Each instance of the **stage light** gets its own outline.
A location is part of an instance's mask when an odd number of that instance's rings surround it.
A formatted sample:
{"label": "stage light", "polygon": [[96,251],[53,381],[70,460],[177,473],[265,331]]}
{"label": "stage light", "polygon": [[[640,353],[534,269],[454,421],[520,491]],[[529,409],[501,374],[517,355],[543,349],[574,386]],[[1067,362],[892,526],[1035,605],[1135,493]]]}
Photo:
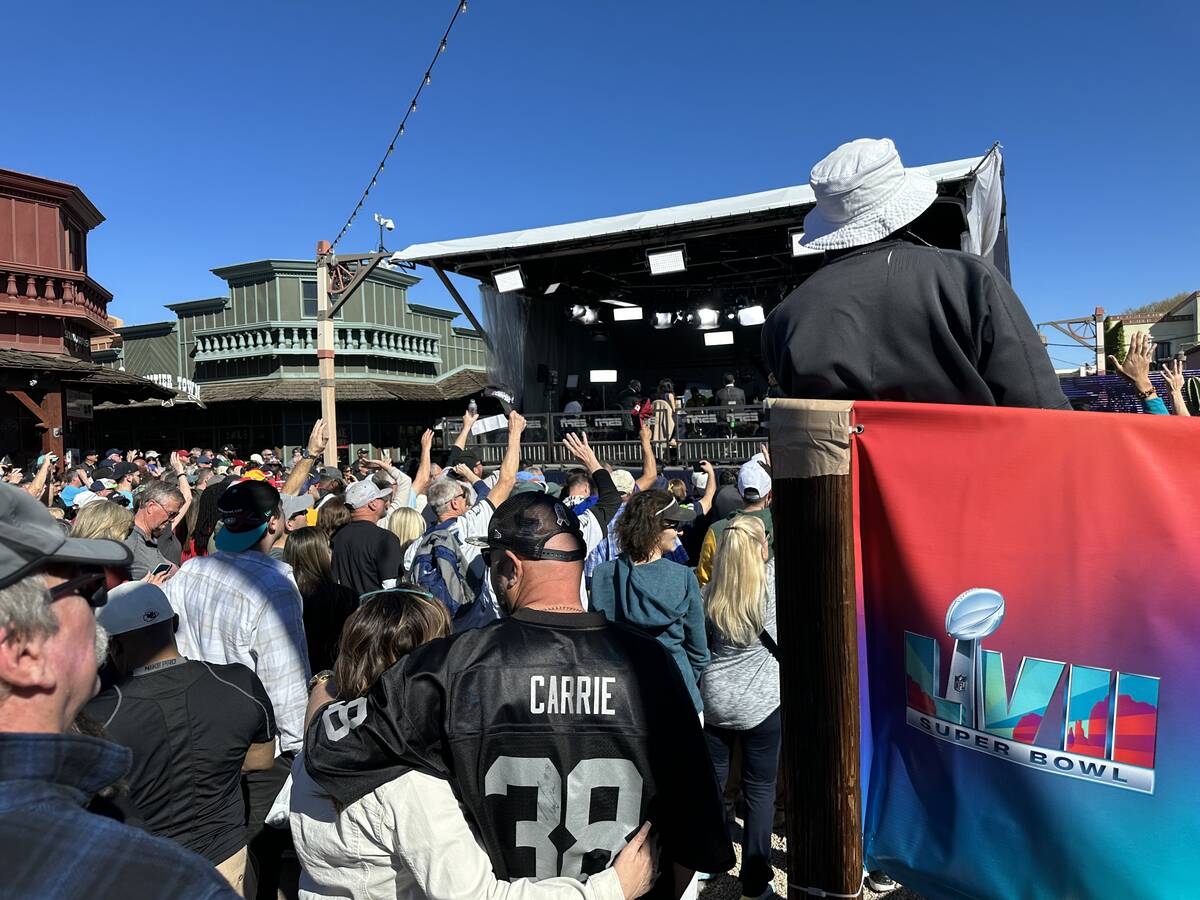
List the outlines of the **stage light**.
{"label": "stage light", "polygon": [[695,311],[695,315],[694,322],[700,330],[710,330],[719,327],[720,315],[719,311],[709,308],[701,308]]}
{"label": "stage light", "polygon": [[704,337],[706,346],[717,346],[732,345],[734,342],[734,333],[727,330],[725,331],[712,331],[705,334]]}
{"label": "stage light", "polygon": [[572,305],[569,310],[569,315],[572,320],[585,325],[592,325],[599,321],[599,311],[593,307],[578,305]]}
{"label": "stage light", "polygon": [[686,270],[685,249],[683,244],[676,246],[652,249],[645,252],[649,265],[651,275],[669,274]]}
{"label": "stage light", "polygon": [[799,257],[807,255],[815,255],[820,254],[824,251],[809,248],[802,245],[800,241],[804,233],[802,228],[794,228],[789,231],[789,235],[793,257]]}
{"label": "stage light", "polygon": [[617,297],[611,297],[601,300],[602,303],[618,307],[635,307],[637,304],[623,300]]}
{"label": "stage light", "polygon": [[618,375],[617,370],[590,370],[589,377],[590,382],[594,384],[615,384],[618,380]]}
{"label": "stage light", "polygon": [[511,268],[494,271],[492,274],[496,288],[499,292],[503,293],[523,290],[526,285],[519,265]]}
{"label": "stage light", "polygon": [[613,310],[613,322],[634,321],[643,320],[643,309],[639,306],[630,306],[628,307],[618,307]]}
{"label": "stage light", "polygon": [[754,305],[738,310],[736,316],[739,325],[746,326],[762,325],[765,321],[765,314],[762,305]]}
{"label": "stage light", "polygon": [[544,292],[545,295],[550,295],[554,293],[558,290],[562,283],[557,282],[551,284],[547,286]]}
{"label": "stage light", "polygon": [[674,323],[674,314],[670,312],[656,312],[654,315],[654,329],[668,329],[672,327]]}

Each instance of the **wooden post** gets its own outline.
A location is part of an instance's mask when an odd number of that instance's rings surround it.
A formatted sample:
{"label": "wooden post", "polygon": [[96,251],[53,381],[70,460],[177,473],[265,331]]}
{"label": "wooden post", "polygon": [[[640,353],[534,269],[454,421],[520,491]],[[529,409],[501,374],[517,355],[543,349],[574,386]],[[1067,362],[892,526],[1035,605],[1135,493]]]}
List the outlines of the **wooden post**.
{"label": "wooden post", "polygon": [[331,248],[327,241],[318,241],[317,248],[317,340],[318,376],[322,417],[326,424],[328,439],[324,453],[324,466],[337,467],[337,440],[336,395],[334,359],[334,330],[329,301],[329,268],[333,263]]}
{"label": "wooden post", "polygon": [[781,653],[781,679],[789,899],[807,898],[810,887],[831,895],[856,896],[862,882],[862,846],[858,655],[850,453],[851,402],[782,400],[772,404],[770,419],[778,630]]}

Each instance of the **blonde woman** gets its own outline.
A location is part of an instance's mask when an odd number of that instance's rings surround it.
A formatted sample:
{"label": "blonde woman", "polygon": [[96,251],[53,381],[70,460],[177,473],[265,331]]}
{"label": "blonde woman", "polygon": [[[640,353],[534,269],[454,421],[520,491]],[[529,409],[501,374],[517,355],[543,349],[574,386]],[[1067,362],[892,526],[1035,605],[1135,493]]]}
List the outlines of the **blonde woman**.
{"label": "blonde woman", "polygon": [[780,739],[780,695],[775,616],[774,561],[768,562],[768,541],[762,521],[742,515],[732,520],[722,534],[713,560],[712,577],[703,590],[708,625],[711,660],[700,683],[705,713],[705,733],[722,793],[728,776],[730,756],[735,745],[742,748],[742,792],[747,807],[743,833],[740,878],[744,897],[769,896],[772,873],[770,858]]}
{"label": "blonde woman", "polygon": [[123,543],[132,531],[133,525],[133,514],[128,508],[106,499],[99,499],[88,503],[79,510],[72,524],[71,537],[85,539],[110,539]]}
{"label": "blonde woman", "polygon": [[423,517],[417,510],[407,507],[402,507],[393,511],[387,521],[387,527],[400,541],[402,549],[402,554],[407,550],[410,544],[424,534],[427,526]]}

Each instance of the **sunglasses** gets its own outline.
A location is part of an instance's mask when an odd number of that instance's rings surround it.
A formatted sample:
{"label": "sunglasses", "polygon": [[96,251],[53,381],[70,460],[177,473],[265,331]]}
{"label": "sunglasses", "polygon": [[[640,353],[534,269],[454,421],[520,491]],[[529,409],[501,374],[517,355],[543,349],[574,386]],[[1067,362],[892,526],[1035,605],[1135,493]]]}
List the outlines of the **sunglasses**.
{"label": "sunglasses", "polygon": [[51,602],[77,595],[86,601],[91,608],[96,609],[104,606],[107,602],[109,588],[121,583],[124,579],[118,572],[103,568],[95,569],[65,568],[51,567],[47,572],[58,577],[65,577],[66,580],[50,589]]}

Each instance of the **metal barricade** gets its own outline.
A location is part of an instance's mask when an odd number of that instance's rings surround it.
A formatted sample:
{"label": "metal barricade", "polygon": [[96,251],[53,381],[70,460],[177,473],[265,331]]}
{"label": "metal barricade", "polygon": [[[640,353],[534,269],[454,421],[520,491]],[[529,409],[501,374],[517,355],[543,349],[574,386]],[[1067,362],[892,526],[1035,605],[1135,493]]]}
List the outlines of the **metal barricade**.
{"label": "metal barricade", "polygon": [[[585,433],[591,446],[602,460],[621,466],[638,466],[642,460],[637,420],[628,410],[607,410],[568,414],[537,414],[527,416],[527,426],[522,438],[522,464],[574,465],[575,460],[561,441],[569,433]],[[675,446],[660,442],[653,447],[661,464],[693,464],[703,460],[727,464],[741,462],[753,455],[766,440],[767,409],[760,406],[691,408],[678,411]],[[506,446],[506,431],[498,430],[473,437],[467,445],[490,467],[501,462]],[[442,430],[441,447],[448,448],[461,429],[462,418],[446,419]]]}

